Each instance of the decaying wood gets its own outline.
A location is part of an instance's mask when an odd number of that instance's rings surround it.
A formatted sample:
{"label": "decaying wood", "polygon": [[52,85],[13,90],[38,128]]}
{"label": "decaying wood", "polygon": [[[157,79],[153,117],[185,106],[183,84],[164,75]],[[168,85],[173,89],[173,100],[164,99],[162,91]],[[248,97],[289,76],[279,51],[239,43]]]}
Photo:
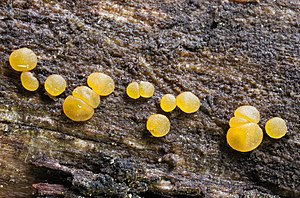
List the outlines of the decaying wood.
{"label": "decaying wood", "polygon": [[[88,197],[241,197],[300,197],[299,119],[300,103],[300,26],[300,1],[263,1],[253,4],[238,4],[227,1],[178,0],[150,1],[139,0],[119,1],[110,0],[70,1],[27,1],[23,0],[5,1],[1,0],[0,5],[0,157],[0,197],[20,197],[43,196]],[[271,139],[265,135],[262,143],[254,152],[238,153],[228,147],[225,137],[228,127],[228,121],[237,107],[248,103],[258,108],[261,113],[261,128],[270,117],[279,116],[287,121],[288,134],[280,140]],[[75,123],[63,116],[61,107],[63,100],[77,86],[86,84],[86,77],[93,71],[100,71],[112,76],[116,84],[115,92],[111,96],[101,98],[101,104],[92,119],[84,123]],[[39,63],[33,71],[42,84],[47,76],[56,73],[63,75],[69,84],[66,92],[55,101],[44,94],[42,86],[35,92],[29,92],[23,89],[19,80],[20,74],[11,69],[8,62],[8,56],[15,48],[29,47],[38,55]],[[201,98],[202,106],[196,114],[185,114],[177,109],[170,113],[164,113],[171,119],[171,132],[164,138],[153,138],[145,128],[147,117],[154,113],[162,113],[159,106],[159,98],[166,93],[178,94],[183,91],[191,91]],[[126,84],[133,81],[146,80],[152,82],[156,89],[154,97],[150,99],[130,100],[125,93]]]}

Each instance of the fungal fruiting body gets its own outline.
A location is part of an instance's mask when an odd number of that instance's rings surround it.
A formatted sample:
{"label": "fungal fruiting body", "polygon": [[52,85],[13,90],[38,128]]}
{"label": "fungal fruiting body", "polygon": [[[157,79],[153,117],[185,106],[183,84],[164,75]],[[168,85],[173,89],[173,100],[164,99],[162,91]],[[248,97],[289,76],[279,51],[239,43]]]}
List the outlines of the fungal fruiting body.
{"label": "fungal fruiting body", "polygon": [[249,122],[258,123],[260,119],[260,114],[258,110],[254,107],[252,106],[246,105],[244,106],[240,106],[240,107],[236,109],[234,113],[235,117],[243,118],[249,121]]}
{"label": "fungal fruiting body", "polygon": [[57,96],[61,94],[65,91],[66,87],[66,82],[64,78],[61,75],[55,74],[48,76],[44,84],[45,89],[48,94],[52,96]]}
{"label": "fungal fruiting body", "polygon": [[180,93],[176,98],[176,104],[183,112],[188,113],[193,113],[197,111],[200,107],[201,104],[199,98],[197,96],[190,92],[182,92],[184,93]]}
{"label": "fungal fruiting body", "polygon": [[132,82],[130,83],[129,83],[126,89],[126,92],[129,97],[134,99],[138,99],[140,96],[140,88],[138,83],[136,82]]}
{"label": "fungal fruiting body", "polygon": [[35,53],[31,50],[27,48],[21,48],[12,52],[9,57],[9,61],[11,66],[14,70],[23,72],[24,71],[29,71],[35,68],[37,64],[37,57]]}
{"label": "fungal fruiting body", "polygon": [[266,132],[271,138],[278,139],[282,137],[286,134],[287,130],[286,122],[281,118],[277,117],[273,117],[275,118],[272,118],[266,122],[265,127]]}
{"label": "fungal fruiting body", "polygon": [[94,112],[94,109],[82,100],[73,96],[68,96],[64,101],[63,106],[63,110],[66,116],[72,120],[75,121],[85,121],[89,119],[93,116]]}
{"label": "fungal fruiting body", "polygon": [[22,85],[26,90],[33,91],[37,90],[39,86],[39,82],[37,78],[30,72],[25,71],[27,72],[22,72],[21,76],[20,77]]}
{"label": "fungal fruiting body", "polygon": [[166,112],[170,112],[176,108],[176,99],[174,95],[170,94],[167,94],[163,95],[160,101],[160,106],[162,109],[162,110]]}
{"label": "fungal fruiting body", "polygon": [[154,94],[154,87],[152,83],[145,81],[141,81],[139,85],[140,89],[140,93],[141,97],[148,98],[152,97]]}
{"label": "fungal fruiting body", "polygon": [[226,138],[229,145],[234,149],[241,152],[248,152],[253,150],[258,147],[261,143],[263,138],[263,133],[261,128],[257,124],[260,120],[260,114],[258,110],[254,107],[252,106],[246,105],[240,107],[236,109],[234,113],[235,117],[232,117],[229,122],[230,128],[227,133]]}
{"label": "fungal fruiting body", "polygon": [[88,86],[92,88],[94,92],[101,96],[106,96],[110,94],[114,91],[115,85],[113,79],[109,76],[103,73],[98,72],[94,72],[88,76],[87,81]]}
{"label": "fungal fruiting body", "polygon": [[169,132],[170,128],[170,123],[169,119],[165,116],[161,114],[152,114],[148,119],[146,125],[147,130],[155,137],[162,137],[166,135]]}
{"label": "fungal fruiting body", "polygon": [[263,138],[263,133],[260,127],[255,123],[246,123],[248,124],[241,125],[237,127],[233,127],[229,129],[226,136],[228,144],[234,149],[241,152],[248,152],[253,150],[258,147],[261,143]]}
{"label": "fungal fruiting body", "polygon": [[96,94],[93,90],[86,86],[78,86],[80,87],[76,87],[73,91],[72,94],[75,98],[79,98],[80,99],[86,103],[93,108],[97,108],[100,102],[100,96]]}

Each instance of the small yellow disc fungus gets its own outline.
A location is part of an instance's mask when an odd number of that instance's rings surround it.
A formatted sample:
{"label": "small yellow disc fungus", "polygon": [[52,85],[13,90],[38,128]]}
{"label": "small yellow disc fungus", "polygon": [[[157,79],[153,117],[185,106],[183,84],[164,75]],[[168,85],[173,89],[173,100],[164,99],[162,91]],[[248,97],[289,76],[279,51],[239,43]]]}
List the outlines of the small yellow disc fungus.
{"label": "small yellow disc fungus", "polygon": [[136,82],[132,82],[130,83],[129,83],[126,89],[126,92],[129,97],[134,99],[138,99],[140,96],[140,88],[138,83]]}
{"label": "small yellow disc fungus", "polygon": [[27,48],[21,48],[12,52],[9,57],[9,61],[12,68],[17,71],[29,71],[35,68],[37,64],[37,57],[35,53],[31,50]]}
{"label": "small yellow disc fungus", "polygon": [[241,106],[236,109],[234,113],[234,114],[236,117],[243,118],[249,121],[250,122],[254,123],[258,123],[260,120],[260,114],[258,110],[254,107],[253,106],[245,105],[246,106]]}
{"label": "small yellow disc fungus", "polygon": [[242,125],[245,124],[249,123],[249,121],[243,118],[237,117],[232,117],[229,122],[229,126],[232,127],[237,127]]}
{"label": "small yellow disc fungus", "polygon": [[163,111],[168,112],[170,112],[176,108],[176,99],[174,95],[170,94],[166,94],[163,96],[162,97],[160,101],[160,105]]}
{"label": "small yellow disc fungus", "polygon": [[282,118],[276,117],[274,117],[267,121],[265,127],[266,132],[271,138],[278,139],[282,137],[286,134],[287,131],[287,127],[285,122]]}
{"label": "small yellow disc fungus", "polygon": [[33,91],[37,90],[39,86],[39,82],[37,78],[35,77],[34,76],[31,72],[22,72],[20,79],[21,79],[21,82],[23,86],[26,90]]}
{"label": "small yellow disc fungus", "polygon": [[180,94],[176,97],[176,104],[183,112],[188,113],[193,113],[197,111],[200,107],[201,104],[199,98],[197,96],[190,92],[184,92]]}
{"label": "small yellow disc fungus", "polygon": [[152,83],[144,81],[141,81],[139,85],[140,89],[140,95],[145,98],[149,98],[153,96],[154,94],[154,87]]}
{"label": "small yellow disc fungus", "polygon": [[85,121],[89,119],[93,116],[94,112],[94,109],[87,104],[82,100],[78,98],[72,97],[74,96],[68,96],[64,101],[63,106],[63,110],[66,116],[72,120],[75,121]]}
{"label": "small yellow disc fungus", "polygon": [[61,94],[65,91],[66,87],[66,82],[64,78],[60,75],[55,74],[48,76],[44,84],[45,89],[49,95],[50,94],[52,96],[57,96]]}
{"label": "small yellow disc fungus", "polygon": [[87,81],[88,86],[92,88],[98,95],[102,96],[106,96],[110,94],[114,91],[115,85],[113,79],[109,76],[105,74],[97,72],[94,72],[88,76]]}
{"label": "small yellow disc fungus", "polygon": [[162,137],[166,135],[169,132],[170,128],[170,123],[169,119],[165,116],[161,114],[154,114],[150,116],[147,121],[146,127],[154,137]]}
{"label": "small yellow disc fungus", "polygon": [[241,152],[248,152],[253,150],[258,147],[261,143],[263,138],[263,133],[261,128],[255,123],[249,123],[236,127],[230,128],[227,133],[227,136],[226,136],[228,144],[234,149]]}
{"label": "small yellow disc fungus", "polygon": [[76,98],[78,98],[82,100],[86,103],[93,108],[97,108],[100,102],[100,98],[93,90],[86,86],[81,86],[77,87],[73,90],[72,95]]}

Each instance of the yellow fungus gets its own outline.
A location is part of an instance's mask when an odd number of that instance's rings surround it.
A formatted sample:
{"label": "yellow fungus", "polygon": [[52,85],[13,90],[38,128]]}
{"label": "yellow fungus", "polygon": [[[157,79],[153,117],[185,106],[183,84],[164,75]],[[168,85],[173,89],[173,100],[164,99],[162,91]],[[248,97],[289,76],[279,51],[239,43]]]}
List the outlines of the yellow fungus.
{"label": "yellow fungus", "polygon": [[255,123],[249,123],[236,127],[230,128],[227,133],[227,136],[226,136],[228,144],[234,149],[241,152],[248,152],[253,150],[258,147],[261,143],[263,138],[263,133],[260,127]]}
{"label": "yellow fungus", "polygon": [[174,95],[170,94],[166,94],[163,96],[162,97],[160,101],[160,105],[163,111],[168,112],[170,112],[176,108],[176,99]]}
{"label": "yellow fungus", "polygon": [[87,104],[82,100],[78,98],[72,97],[74,96],[68,96],[64,101],[63,106],[63,110],[66,116],[72,120],[75,121],[85,121],[89,119],[93,116],[94,112],[94,109]]}
{"label": "yellow fungus", "polygon": [[197,96],[190,92],[184,92],[180,94],[176,97],[176,104],[183,112],[188,113],[193,113],[197,111],[200,107],[201,104],[199,98]]}
{"label": "yellow fungus", "polygon": [[249,121],[243,118],[237,117],[232,117],[229,122],[229,126],[232,127],[237,127],[242,125],[245,124],[249,123]]}
{"label": "yellow fungus", "polygon": [[170,123],[169,119],[165,116],[161,114],[153,114],[148,118],[146,126],[147,130],[155,137],[162,137],[166,135],[169,132],[170,128]]}
{"label": "yellow fungus", "polygon": [[22,72],[21,77],[20,77],[22,85],[26,90],[33,91],[37,90],[39,86],[39,82],[37,78],[30,72]]}
{"label": "yellow fungus", "polygon": [[106,96],[110,94],[114,91],[115,85],[113,79],[109,76],[103,73],[98,72],[94,72],[88,76],[87,81],[88,86],[92,88],[98,95],[102,96]]}
{"label": "yellow fungus", "polygon": [[44,84],[45,89],[49,95],[50,94],[52,96],[57,96],[61,94],[65,91],[66,87],[66,82],[64,78],[61,75],[55,74],[48,76]]}
{"label": "yellow fungus", "polygon": [[139,84],[140,89],[140,93],[141,97],[148,98],[152,97],[154,94],[154,87],[152,83],[144,81],[141,81]]}
{"label": "yellow fungus", "polygon": [[31,50],[27,48],[21,48],[12,52],[9,57],[9,61],[12,68],[17,71],[29,71],[35,68],[37,64],[37,57],[35,53]]}
{"label": "yellow fungus", "polygon": [[80,86],[78,87],[77,87],[73,90],[72,95],[76,98],[78,98],[82,100],[86,103],[93,108],[97,108],[100,102],[100,96],[96,94],[93,90],[86,86]]}
{"label": "yellow fungus", "polygon": [[246,106],[241,106],[236,109],[234,113],[235,117],[243,118],[249,121],[249,122],[258,123],[260,120],[260,114],[258,110],[254,107],[253,106],[245,105]]}
{"label": "yellow fungus", "polygon": [[134,99],[138,99],[140,96],[140,88],[138,83],[136,82],[132,82],[130,83],[129,83],[126,89],[126,92],[129,97]]}
{"label": "yellow fungus", "polygon": [[286,134],[287,131],[287,127],[285,122],[282,118],[276,117],[274,117],[267,121],[265,127],[266,132],[271,138],[278,139],[282,137]]}

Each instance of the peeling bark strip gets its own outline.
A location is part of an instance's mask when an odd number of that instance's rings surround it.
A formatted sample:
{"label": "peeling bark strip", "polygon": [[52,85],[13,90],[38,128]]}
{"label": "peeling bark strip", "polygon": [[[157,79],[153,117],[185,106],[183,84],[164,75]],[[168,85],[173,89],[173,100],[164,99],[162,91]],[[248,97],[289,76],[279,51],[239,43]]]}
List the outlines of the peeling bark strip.
{"label": "peeling bark strip", "polygon": [[[230,3],[226,1],[183,0],[147,1],[138,0],[118,1],[112,0],[66,1],[30,1],[16,0],[0,2],[0,193],[0,197],[30,197],[34,189],[37,196],[94,197],[275,197],[300,197],[300,163],[299,144],[300,80],[299,33],[300,1],[261,1],[257,3]],[[247,104],[254,106],[261,112],[261,128],[270,117],[278,116],[286,120],[288,127],[287,135],[278,141],[265,136],[261,145],[251,153],[237,153],[227,145],[225,136],[228,129],[228,121],[236,107]],[[115,92],[108,97],[103,97],[92,119],[84,123],[74,123],[63,114],[61,107],[64,99],[75,87],[86,84],[86,77],[94,71],[100,71],[112,77],[116,84]],[[65,76],[68,86],[66,92],[54,101],[44,94],[43,87],[32,93],[23,89],[19,79],[20,73],[13,71],[8,64],[9,53],[21,47],[28,47],[38,55],[38,65],[33,72],[42,85],[49,75],[56,73]],[[188,116],[178,109],[166,115],[171,123],[171,131],[164,138],[154,138],[145,128],[146,119],[153,113],[163,113],[159,107],[160,96],[167,93],[177,95],[184,91],[191,91],[200,98],[202,105],[199,111]],[[152,99],[134,101],[125,95],[127,83],[140,80],[149,81],[155,85],[156,91]]]}

